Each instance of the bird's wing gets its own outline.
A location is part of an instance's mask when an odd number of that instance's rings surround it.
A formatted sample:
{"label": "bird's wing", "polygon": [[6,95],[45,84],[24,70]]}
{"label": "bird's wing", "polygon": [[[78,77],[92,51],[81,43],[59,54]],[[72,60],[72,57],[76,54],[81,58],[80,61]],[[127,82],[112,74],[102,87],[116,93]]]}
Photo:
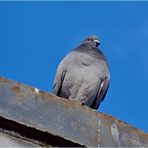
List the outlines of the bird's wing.
{"label": "bird's wing", "polygon": [[63,68],[62,64],[60,64],[57,70],[54,82],[53,89],[53,93],[59,96],[60,96],[63,82],[66,74],[66,70],[64,70],[64,66]]}
{"label": "bird's wing", "polygon": [[104,99],[108,89],[109,85],[109,80],[106,76],[104,79],[102,79],[97,93],[96,98],[91,106],[91,108],[95,109],[99,109],[98,108],[100,104]]}
{"label": "bird's wing", "polygon": [[76,61],[76,59],[75,61],[76,56],[74,52],[71,52],[66,56],[64,58],[59,65],[56,73],[54,82],[53,87],[53,93],[59,96],[61,96],[61,93],[62,85],[64,81],[64,80],[67,72],[70,66],[71,68]]}

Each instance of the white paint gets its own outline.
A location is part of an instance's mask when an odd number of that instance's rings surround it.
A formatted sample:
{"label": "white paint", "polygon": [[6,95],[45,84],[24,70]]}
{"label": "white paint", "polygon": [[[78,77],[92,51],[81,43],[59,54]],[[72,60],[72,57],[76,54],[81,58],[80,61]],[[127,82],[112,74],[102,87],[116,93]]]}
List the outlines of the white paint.
{"label": "white paint", "polygon": [[101,123],[99,119],[98,120],[98,147],[100,147],[100,143],[101,133],[100,127]]}
{"label": "white paint", "polygon": [[116,124],[115,123],[111,125],[111,133],[115,140],[118,145],[120,146],[119,136],[119,132]]}
{"label": "white paint", "polygon": [[39,95],[37,94],[39,94],[39,89],[37,88],[35,88],[35,94]]}

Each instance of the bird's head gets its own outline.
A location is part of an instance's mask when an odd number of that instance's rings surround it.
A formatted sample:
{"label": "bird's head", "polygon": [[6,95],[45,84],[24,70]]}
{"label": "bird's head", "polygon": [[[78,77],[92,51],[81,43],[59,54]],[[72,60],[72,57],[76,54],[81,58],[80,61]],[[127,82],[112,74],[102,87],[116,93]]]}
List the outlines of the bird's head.
{"label": "bird's head", "polygon": [[89,42],[96,45],[98,47],[100,44],[100,42],[97,36],[96,35],[92,35],[90,36],[83,41],[84,42]]}

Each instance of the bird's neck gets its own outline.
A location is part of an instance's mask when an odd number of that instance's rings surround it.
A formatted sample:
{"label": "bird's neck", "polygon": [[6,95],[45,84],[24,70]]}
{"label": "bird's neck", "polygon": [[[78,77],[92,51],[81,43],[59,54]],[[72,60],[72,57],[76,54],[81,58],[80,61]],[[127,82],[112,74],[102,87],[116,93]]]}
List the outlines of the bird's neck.
{"label": "bird's neck", "polygon": [[79,47],[75,49],[77,51],[86,53],[95,58],[100,58],[98,59],[106,60],[105,56],[104,55],[101,50],[97,47],[96,46],[96,45],[89,43],[85,44],[87,43],[82,43]]}

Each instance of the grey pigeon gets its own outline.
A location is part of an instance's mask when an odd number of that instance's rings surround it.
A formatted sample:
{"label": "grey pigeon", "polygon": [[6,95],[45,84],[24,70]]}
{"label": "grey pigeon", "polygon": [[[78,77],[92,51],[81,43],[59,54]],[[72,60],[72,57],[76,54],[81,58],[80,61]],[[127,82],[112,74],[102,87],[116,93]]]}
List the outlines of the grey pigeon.
{"label": "grey pigeon", "polygon": [[108,63],[105,57],[99,48],[100,43],[98,37],[94,35],[92,35],[84,40],[80,45],[80,46],[75,49],[68,54],[61,62],[58,67],[55,77],[53,89],[54,89],[54,93],[58,96],[66,98],[71,100],[75,100],[79,102],[84,105],[91,107],[89,108],[97,109],[102,101],[103,101],[109,86],[110,76],[109,72]]}

